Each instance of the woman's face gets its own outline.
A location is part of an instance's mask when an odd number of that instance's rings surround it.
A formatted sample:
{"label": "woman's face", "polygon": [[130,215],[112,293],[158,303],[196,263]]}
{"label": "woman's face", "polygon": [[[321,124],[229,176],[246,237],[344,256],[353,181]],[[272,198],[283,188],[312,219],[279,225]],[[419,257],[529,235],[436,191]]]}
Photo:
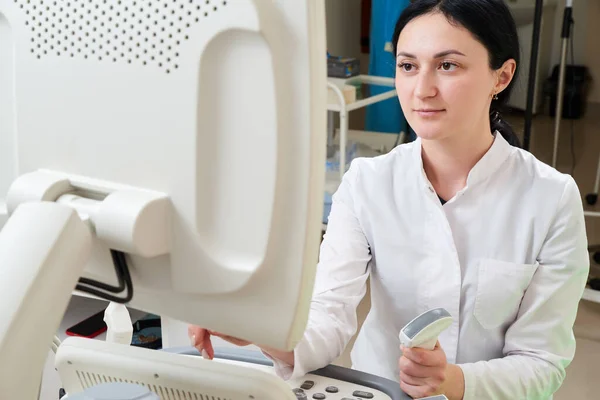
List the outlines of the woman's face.
{"label": "woman's face", "polygon": [[473,37],[469,31],[460,26],[450,24],[441,13],[433,13],[416,18],[407,24],[401,33],[398,41],[397,52],[396,88],[405,117],[418,136],[424,139],[441,139],[463,134],[473,134],[489,130],[489,109],[493,94],[506,87],[513,75],[506,81],[507,75],[490,69],[487,49]]}

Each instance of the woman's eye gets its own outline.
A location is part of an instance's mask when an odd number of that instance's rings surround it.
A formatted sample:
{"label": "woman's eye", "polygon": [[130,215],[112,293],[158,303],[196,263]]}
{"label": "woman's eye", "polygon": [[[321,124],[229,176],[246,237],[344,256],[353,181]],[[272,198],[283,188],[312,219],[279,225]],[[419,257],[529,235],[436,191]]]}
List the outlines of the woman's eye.
{"label": "woman's eye", "polygon": [[451,71],[455,69],[457,67],[456,64],[449,62],[443,62],[441,65],[442,69],[445,71]]}
{"label": "woman's eye", "polygon": [[413,65],[411,64],[406,63],[403,63],[399,64],[399,66],[403,71],[407,72],[411,72],[413,68]]}

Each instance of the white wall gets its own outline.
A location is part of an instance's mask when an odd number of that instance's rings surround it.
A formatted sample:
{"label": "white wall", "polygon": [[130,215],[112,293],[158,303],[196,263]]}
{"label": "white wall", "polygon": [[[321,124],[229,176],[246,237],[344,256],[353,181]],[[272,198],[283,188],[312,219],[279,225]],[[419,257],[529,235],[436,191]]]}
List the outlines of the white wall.
{"label": "white wall", "polygon": [[361,50],[360,46],[361,24],[361,0],[325,0],[326,8],[327,42],[328,50],[330,54],[335,55],[354,57],[360,57]]}
{"label": "white wall", "polygon": [[[362,74],[368,74],[369,58],[369,54],[362,54],[360,45],[361,33],[361,11],[362,7],[361,0],[317,0],[326,2],[326,17],[327,45],[329,53],[334,56],[342,56],[358,58],[360,62],[360,70]],[[349,127],[352,129],[364,129],[365,119],[365,109],[363,108],[349,113]],[[335,127],[339,126],[338,119],[338,114],[334,112],[335,116]]]}
{"label": "white wall", "polygon": [[593,80],[589,97],[589,101],[600,103],[600,0],[590,0],[588,4],[587,23],[587,37],[585,43],[585,63],[589,68]]}
{"label": "white wall", "polygon": [[361,73],[368,74],[369,54],[362,54],[360,45],[361,35],[361,0],[325,0],[326,4],[327,46],[330,54],[336,56],[341,56],[354,57],[360,59],[361,69]]}

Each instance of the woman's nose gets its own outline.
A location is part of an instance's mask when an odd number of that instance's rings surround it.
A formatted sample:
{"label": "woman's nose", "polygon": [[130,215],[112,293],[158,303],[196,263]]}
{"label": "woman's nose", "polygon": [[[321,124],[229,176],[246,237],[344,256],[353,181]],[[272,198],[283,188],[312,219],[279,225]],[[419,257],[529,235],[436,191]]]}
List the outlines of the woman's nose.
{"label": "woman's nose", "polygon": [[434,78],[428,71],[423,71],[417,76],[417,80],[414,93],[419,98],[425,98],[434,97],[437,93],[437,86]]}

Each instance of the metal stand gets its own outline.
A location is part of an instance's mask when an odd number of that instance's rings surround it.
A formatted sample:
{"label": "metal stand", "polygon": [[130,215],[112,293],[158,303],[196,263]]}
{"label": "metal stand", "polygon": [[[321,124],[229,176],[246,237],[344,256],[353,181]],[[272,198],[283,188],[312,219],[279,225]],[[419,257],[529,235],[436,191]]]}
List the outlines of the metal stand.
{"label": "metal stand", "polygon": [[599,158],[596,177],[593,192],[586,195],[586,202],[590,205],[594,205],[597,203],[599,188],[600,190],[600,158]]}
{"label": "metal stand", "polygon": [[530,143],[533,109],[533,103],[535,91],[535,79],[537,72],[538,59],[540,36],[542,15],[543,11],[543,0],[536,0],[534,20],[530,67],[528,81],[528,87],[526,109],[524,132],[523,148],[529,151]]}
{"label": "metal stand", "polygon": [[572,17],[572,0],[567,0],[563,16],[563,22],[561,38],[562,38],[559,77],[557,98],[556,105],[555,125],[554,144],[552,166],[556,168],[558,152],[558,148],[560,125],[563,109],[565,77],[567,64],[567,59],[569,40],[571,35]]}

